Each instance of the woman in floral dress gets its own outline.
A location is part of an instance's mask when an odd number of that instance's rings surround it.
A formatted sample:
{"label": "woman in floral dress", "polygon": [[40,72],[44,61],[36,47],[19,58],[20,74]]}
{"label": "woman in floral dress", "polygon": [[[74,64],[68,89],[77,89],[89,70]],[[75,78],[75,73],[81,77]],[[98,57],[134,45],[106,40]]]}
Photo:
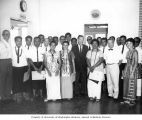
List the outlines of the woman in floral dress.
{"label": "woman in floral dress", "polygon": [[56,45],[56,44],[53,40],[50,44],[50,49],[49,51],[45,53],[44,59],[44,63],[46,68],[46,83],[47,95],[47,99],[44,100],[45,102],[49,100],[54,100],[54,101],[58,99],[61,99],[60,88],[60,59],[59,52],[57,52],[55,51]]}

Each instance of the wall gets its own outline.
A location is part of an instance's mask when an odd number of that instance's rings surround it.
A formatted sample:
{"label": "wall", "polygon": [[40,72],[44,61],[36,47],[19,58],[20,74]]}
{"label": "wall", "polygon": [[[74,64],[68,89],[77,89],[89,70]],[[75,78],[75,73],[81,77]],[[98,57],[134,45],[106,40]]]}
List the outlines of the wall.
{"label": "wall", "polygon": [[26,17],[27,21],[31,21],[29,22],[29,26],[28,33],[34,36],[34,35],[38,35],[39,33],[39,0],[26,0],[27,2],[28,8],[26,12],[27,13],[22,13],[20,9],[20,0],[0,0],[0,33],[5,29],[10,29],[10,18],[14,18],[18,19],[20,18],[20,14],[22,14],[26,15]]}
{"label": "wall", "polygon": [[[63,34],[67,32],[71,32],[75,37],[79,34],[83,34],[84,32],[84,24],[92,23],[90,24],[99,23],[108,23],[109,25],[109,36],[112,35],[118,36],[124,34],[130,37],[138,36],[139,14],[139,0],[26,0],[28,5],[28,9],[26,13],[27,19],[29,21],[30,21],[28,32],[33,36],[37,35],[40,33],[47,35],[45,36],[52,35],[59,35]],[[10,17],[18,18],[21,13],[21,12],[19,8],[19,1],[21,0],[0,0],[0,32],[4,29],[9,29],[10,27]],[[93,9],[99,9],[101,13],[101,15],[99,19],[93,19],[90,14]]]}
{"label": "wall", "polygon": [[[124,34],[130,37],[138,36],[139,15],[139,0],[40,0],[40,32],[45,34],[46,35],[59,35],[63,34],[67,32],[72,32],[73,36],[77,36],[79,34],[83,34],[84,32],[84,24],[85,24],[92,23],[90,24],[99,23],[108,23],[109,25],[109,36],[112,35],[118,36]],[[99,9],[101,13],[101,15],[99,19],[93,19],[90,14],[93,9]]]}

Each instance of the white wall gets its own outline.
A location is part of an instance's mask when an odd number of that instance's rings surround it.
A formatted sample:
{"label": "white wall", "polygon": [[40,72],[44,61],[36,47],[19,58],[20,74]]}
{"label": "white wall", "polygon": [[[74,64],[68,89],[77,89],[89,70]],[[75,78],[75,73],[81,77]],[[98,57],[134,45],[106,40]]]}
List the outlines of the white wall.
{"label": "white wall", "polygon": [[[37,35],[40,33],[47,35],[45,36],[52,35],[59,35],[64,34],[67,32],[71,32],[75,37],[79,34],[84,34],[84,24],[93,23],[91,24],[98,23],[108,23],[109,25],[109,36],[111,35],[115,35],[116,37],[123,34],[127,35],[129,37],[133,37],[138,36],[139,14],[139,0],[26,0],[28,5],[28,9],[26,13],[27,19],[30,23],[28,32],[33,36]],[[19,6],[19,4],[20,0],[0,0],[0,32],[4,29],[9,29],[10,27],[10,17],[19,18],[19,17],[21,13]],[[93,9],[99,9],[101,13],[101,15],[99,19],[93,19],[90,14]]]}
{"label": "white wall", "polygon": [[20,0],[0,0],[0,33],[5,29],[10,29],[10,18],[14,18],[18,19],[20,18],[20,14],[25,14],[26,16],[27,21],[30,21],[29,26],[28,33],[32,35],[38,35],[39,33],[39,0],[26,0],[27,2],[28,8],[26,12],[24,13],[21,12],[20,7]]}
{"label": "white wall", "polygon": [[[99,23],[108,23],[109,25],[109,36],[112,35],[118,36],[124,34],[130,37],[138,36],[139,15],[139,0],[40,0],[40,32],[45,34],[46,35],[59,35],[63,34],[67,32],[72,32],[73,36],[77,36],[79,34],[84,34],[84,24],[85,24],[92,23],[90,24]],[[93,19],[90,14],[93,9],[99,9],[101,13],[101,15],[99,19]]]}

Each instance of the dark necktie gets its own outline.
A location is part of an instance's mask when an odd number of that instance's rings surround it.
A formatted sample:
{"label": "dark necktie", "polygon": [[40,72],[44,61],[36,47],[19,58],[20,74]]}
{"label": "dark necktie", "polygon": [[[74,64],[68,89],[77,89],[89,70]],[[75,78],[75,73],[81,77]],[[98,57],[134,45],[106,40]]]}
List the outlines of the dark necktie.
{"label": "dark necktie", "polygon": [[19,63],[19,56],[20,48],[18,46],[17,58],[17,63]]}
{"label": "dark necktie", "polygon": [[29,51],[29,47],[28,45],[28,49]]}
{"label": "dark necktie", "polygon": [[80,54],[82,52],[81,48],[81,44],[80,47]]}
{"label": "dark necktie", "polygon": [[90,44],[89,46],[89,50],[91,50]]}
{"label": "dark necktie", "polygon": [[121,53],[123,54],[124,50],[124,45],[123,45]]}
{"label": "dark necktie", "polygon": [[39,60],[38,56],[39,58],[38,53],[38,47],[37,49],[37,63]]}
{"label": "dark necktie", "polygon": [[46,46],[46,50],[47,52],[47,48]]}
{"label": "dark necktie", "polygon": [[103,46],[103,54],[104,52],[105,46],[104,48]]}

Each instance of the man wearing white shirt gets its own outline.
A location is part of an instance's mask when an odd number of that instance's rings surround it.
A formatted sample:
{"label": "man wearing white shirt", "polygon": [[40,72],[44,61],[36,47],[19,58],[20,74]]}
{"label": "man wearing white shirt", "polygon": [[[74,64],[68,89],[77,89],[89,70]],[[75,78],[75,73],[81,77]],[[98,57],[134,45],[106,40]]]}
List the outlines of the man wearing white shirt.
{"label": "man wearing white shirt", "polygon": [[[34,37],[34,45],[31,52],[31,56],[30,57],[32,62],[31,63],[31,71],[36,71],[40,73],[44,68],[43,63],[43,54],[44,52],[42,47],[40,47],[40,41],[39,37]],[[39,95],[35,93],[38,91],[41,98],[42,96],[43,98],[43,89],[45,88],[44,84],[45,86],[45,80],[32,80],[33,93],[34,97],[36,97]]]}
{"label": "man wearing white shirt", "polygon": [[107,38],[102,38],[101,40],[101,44],[99,48],[104,54],[105,48],[107,45]]}
{"label": "man wearing white shirt", "polygon": [[48,38],[45,38],[43,49],[44,53],[50,50],[49,43],[49,42]]}
{"label": "man wearing white shirt", "polygon": [[65,34],[65,40],[69,42],[69,44],[68,49],[71,50],[72,48],[71,41],[72,37],[71,32],[70,34],[69,32]]}
{"label": "man wearing white shirt", "polygon": [[4,30],[2,33],[2,37],[3,37],[1,41],[0,42],[0,100],[6,100],[11,98],[12,82],[12,78],[11,80],[12,74],[12,62],[11,60],[12,56],[12,52],[10,44],[9,45],[10,34],[9,30]]}
{"label": "man wearing white shirt", "polygon": [[127,46],[126,45],[126,36],[122,35],[120,38],[121,44],[122,45],[118,46],[120,51],[122,55],[122,62],[119,67],[120,71],[119,78],[119,98],[122,99],[123,99],[123,81],[122,74],[126,65],[127,62],[126,57],[128,50]]}
{"label": "man wearing white shirt", "polygon": [[115,101],[117,101],[119,92],[119,64],[121,63],[122,57],[121,53],[118,48],[118,47],[114,45],[114,40],[111,38],[109,38],[108,41],[108,45],[105,50],[104,53],[104,58],[106,62],[107,76],[107,81],[108,95],[109,97],[113,97]]}
{"label": "man wearing white shirt", "polygon": [[24,78],[24,74],[28,69],[27,57],[23,47],[22,46],[22,37],[20,36],[16,36],[15,39],[15,46],[12,50],[12,58],[13,74],[13,82],[12,91],[14,95],[16,103],[17,102],[21,102],[23,98],[24,92],[25,92],[23,78]]}
{"label": "man wearing white shirt", "polygon": [[65,40],[65,36],[61,35],[59,40],[60,40],[58,43],[58,44],[55,49],[57,50],[55,51],[59,51],[58,52],[62,50],[62,44]]}
{"label": "man wearing white shirt", "polygon": [[38,36],[40,40],[40,47],[43,47],[43,44],[45,39],[44,35],[41,34]]}
{"label": "man wearing white shirt", "polygon": [[91,44],[92,38],[91,36],[87,36],[87,42],[88,50],[91,50],[92,48]]}

